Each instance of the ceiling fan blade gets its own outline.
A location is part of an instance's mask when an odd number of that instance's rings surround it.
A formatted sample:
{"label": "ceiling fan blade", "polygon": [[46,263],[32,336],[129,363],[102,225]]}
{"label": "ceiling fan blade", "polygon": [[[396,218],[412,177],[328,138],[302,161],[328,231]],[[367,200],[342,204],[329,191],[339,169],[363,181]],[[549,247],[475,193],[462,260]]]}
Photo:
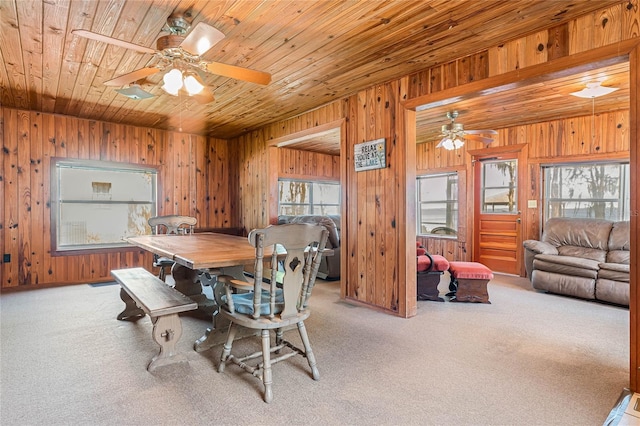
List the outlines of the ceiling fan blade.
{"label": "ceiling fan blade", "polygon": [[498,134],[498,132],[494,130],[490,130],[487,129],[483,130],[465,130],[463,131],[467,134]]}
{"label": "ceiling fan blade", "polygon": [[465,137],[464,138],[468,140],[478,141],[487,144],[491,143],[495,140],[493,138],[485,137],[477,135],[465,135]]}
{"label": "ceiling fan blade", "polygon": [[144,53],[155,54],[156,51],[147,47],[142,46],[132,43],[107,36],[89,31],[80,29],[76,29],[71,31],[71,33],[82,37],[110,44],[121,47],[138,51]]}
{"label": "ceiling fan blade", "polygon": [[160,71],[160,69],[153,67],[145,67],[126,74],[122,75],[110,80],[104,82],[103,84],[107,86],[122,86],[136,81],[156,73]]}
{"label": "ceiling fan blade", "polygon": [[214,101],[214,96],[209,89],[205,87],[201,92],[197,94],[191,95],[191,97],[195,99],[198,103],[203,104],[207,104]]}
{"label": "ceiling fan blade", "polygon": [[199,56],[204,54],[206,52],[213,46],[225,38],[224,33],[209,25],[203,22],[200,22],[195,26],[184,40],[180,43],[181,48],[188,52]]}
{"label": "ceiling fan blade", "polygon": [[271,75],[268,73],[249,69],[216,62],[211,62],[207,64],[207,70],[212,73],[231,78],[250,82],[265,85],[269,84],[271,80]]}

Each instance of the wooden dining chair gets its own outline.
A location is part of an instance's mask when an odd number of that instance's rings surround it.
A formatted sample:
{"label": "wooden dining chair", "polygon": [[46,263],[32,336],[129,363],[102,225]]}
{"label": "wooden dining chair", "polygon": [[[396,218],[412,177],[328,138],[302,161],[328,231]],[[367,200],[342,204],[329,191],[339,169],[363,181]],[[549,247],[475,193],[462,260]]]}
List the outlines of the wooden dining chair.
{"label": "wooden dining chair", "polygon": [[[255,259],[253,283],[237,280],[230,276],[218,276],[218,282],[225,287],[219,314],[230,321],[229,329],[218,370],[222,374],[226,364],[229,360],[263,381],[264,389],[264,402],[272,402],[272,365],[296,355],[301,355],[307,359],[314,380],[319,380],[319,373],[304,323],[310,314],[309,301],[328,236],[328,232],[323,226],[311,224],[285,224],[268,226],[267,228],[252,230],[248,236],[249,242],[255,249]],[[261,331],[262,347],[261,351],[240,356],[231,353],[234,340],[239,327]],[[293,325],[297,326],[303,348],[299,347],[283,338],[285,328]],[[263,277],[263,262],[268,262],[269,277]],[[271,344],[271,330],[275,331],[275,345]],[[265,258],[265,253],[272,250],[273,254]],[[274,359],[270,358],[273,352],[279,354]],[[269,278],[268,284],[262,278]],[[255,361],[262,357],[261,363]]]}
{"label": "wooden dining chair", "polygon": [[[198,220],[194,217],[177,215],[166,215],[164,216],[157,216],[148,219],[148,223],[151,228],[152,234],[189,234],[193,233]],[[170,270],[174,263],[174,260],[168,258],[159,256],[154,254],[154,259],[153,266],[160,268],[158,276],[161,280],[165,281],[167,273],[166,270]]]}

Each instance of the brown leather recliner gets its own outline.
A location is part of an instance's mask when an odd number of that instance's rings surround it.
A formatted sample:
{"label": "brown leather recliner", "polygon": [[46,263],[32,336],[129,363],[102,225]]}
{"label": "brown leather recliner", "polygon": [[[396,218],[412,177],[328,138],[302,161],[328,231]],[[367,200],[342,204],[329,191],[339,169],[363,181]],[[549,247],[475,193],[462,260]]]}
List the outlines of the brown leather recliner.
{"label": "brown leather recliner", "polygon": [[629,266],[630,250],[628,221],[619,222],[597,219],[551,218],[545,225],[541,241],[528,240],[523,243],[525,250],[525,268],[535,289],[587,299],[594,299],[629,306]]}
{"label": "brown leather recliner", "polygon": [[330,281],[340,279],[340,257],[341,253],[340,244],[340,215],[280,215],[278,218],[278,224],[291,223],[310,223],[323,225],[329,231],[329,235],[326,247],[333,249],[333,255],[329,256],[322,256],[321,263],[318,272],[318,277]]}

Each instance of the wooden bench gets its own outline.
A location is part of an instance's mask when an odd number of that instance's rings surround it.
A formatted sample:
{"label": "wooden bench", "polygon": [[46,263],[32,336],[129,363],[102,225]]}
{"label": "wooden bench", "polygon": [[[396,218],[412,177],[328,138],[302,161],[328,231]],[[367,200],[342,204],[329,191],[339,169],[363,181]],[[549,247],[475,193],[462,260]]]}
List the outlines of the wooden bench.
{"label": "wooden bench", "polygon": [[160,351],[147,366],[147,371],[152,371],[157,367],[176,362],[186,361],[185,355],[176,353],[176,345],[182,334],[182,326],[178,313],[197,309],[197,303],[173,288],[143,268],[131,268],[127,269],[112,270],[111,274],[121,286],[120,296],[127,307],[117,316],[118,320],[136,321],[146,314],[150,316],[153,326],[152,337],[160,345]]}

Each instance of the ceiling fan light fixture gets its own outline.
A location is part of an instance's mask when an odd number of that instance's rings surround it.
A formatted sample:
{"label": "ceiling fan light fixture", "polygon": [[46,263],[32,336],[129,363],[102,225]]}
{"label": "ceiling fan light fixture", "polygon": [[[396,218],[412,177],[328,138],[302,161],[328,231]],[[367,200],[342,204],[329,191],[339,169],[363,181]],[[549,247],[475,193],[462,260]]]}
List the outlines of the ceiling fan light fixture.
{"label": "ceiling fan light fixture", "polygon": [[183,79],[182,72],[178,69],[174,68],[168,72],[163,76],[164,85],[161,87],[164,91],[174,96],[178,96],[178,92],[183,86]]}
{"label": "ceiling fan light fixture", "polygon": [[444,148],[447,150],[453,150],[454,148],[454,144],[452,139],[448,138],[445,138],[441,140],[437,147],[439,148],[440,147]]}
{"label": "ceiling fan light fixture", "polygon": [[193,73],[187,73],[184,78],[184,86],[189,95],[194,95],[200,93],[204,89],[204,85],[197,76]]}
{"label": "ceiling fan light fixture", "polygon": [[583,98],[594,98],[606,95],[611,93],[619,89],[619,88],[606,87],[602,86],[600,82],[591,82],[586,84],[585,88],[579,91],[570,93],[570,95]]}
{"label": "ceiling fan light fixture", "polygon": [[131,84],[130,86],[125,88],[119,89],[115,89],[115,91],[131,99],[137,100],[141,100],[150,98],[154,97],[154,95],[144,90],[137,84]]}

